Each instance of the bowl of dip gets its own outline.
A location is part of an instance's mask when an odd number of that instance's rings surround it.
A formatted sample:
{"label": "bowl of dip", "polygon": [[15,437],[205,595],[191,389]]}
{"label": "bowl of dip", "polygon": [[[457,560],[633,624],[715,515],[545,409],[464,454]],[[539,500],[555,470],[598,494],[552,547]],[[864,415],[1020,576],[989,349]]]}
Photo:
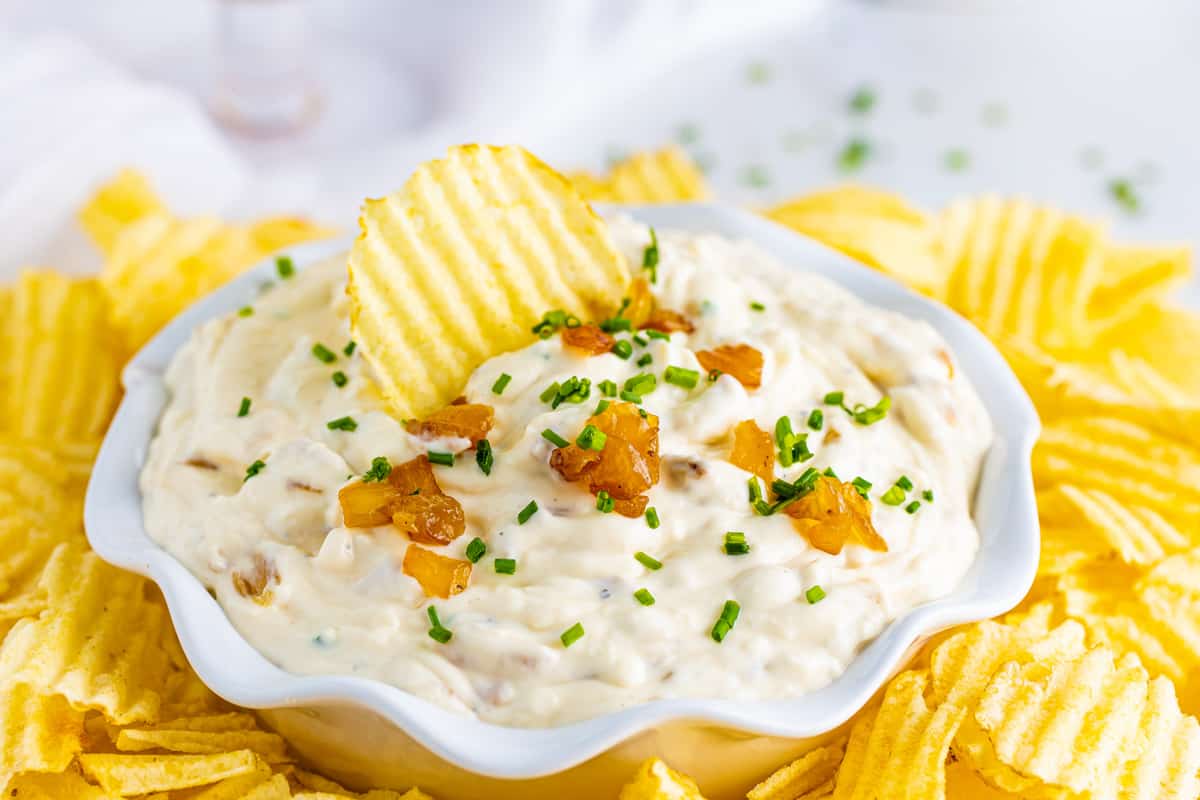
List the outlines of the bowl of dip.
{"label": "bowl of dip", "polygon": [[[1040,423],[1018,380],[984,336],[953,312],[823,246],[747,212],[711,205],[604,208],[615,240],[638,275],[653,237],[658,256],[652,290],[659,307],[675,311],[691,330],[613,330],[618,353],[582,354],[555,334],[479,365],[463,391],[463,402],[492,409],[491,460],[485,472],[472,440],[396,420],[386,411],[361,352],[351,341],[344,289],[347,240],[293,249],[294,275],[280,280],[273,262],[260,265],[185,311],[144,348],[124,371],[125,396],[99,455],[84,511],[89,540],[102,558],[151,578],[162,589],[184,650],[200,677],[226,700],[258,711],[313,765],[353,786],[421,787],[441,798],[610,797],[642,759],[655,755],[695,778],[710,797],[734,796],[847,721],[930,635],[953,625],[994,616],[1016,605],[1032,583],[1038,556],[1038,529],[1029,461]],[[457,500],[466,533],[421,549],[469,566],[469,586],[434,597],[404,564],[418,540],[389,525],[346,524],[338,494],[371,485],[372,472],[424,460],[440,491]],[[617,511],[554,468],[557,452],[614,403],[655,425],[656,481]],[[805,494],[820,482],[862,496],[873,534],[832,547],[800,529]],[[750,419],[778,451],[772,483],[730,462],[731,430]],[[757,375],[713,368],[712,355],[733,344],[754,349]]]}

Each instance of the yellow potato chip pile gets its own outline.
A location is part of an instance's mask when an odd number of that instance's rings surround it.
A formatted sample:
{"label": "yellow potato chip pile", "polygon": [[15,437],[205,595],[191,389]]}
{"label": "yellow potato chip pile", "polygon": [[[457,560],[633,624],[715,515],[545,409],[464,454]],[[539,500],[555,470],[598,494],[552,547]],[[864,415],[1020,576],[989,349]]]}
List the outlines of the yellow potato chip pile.
{"label": "yellow potato chip pile", "polygon": [[[1017,200],[971,198],[929,215],[884,192],[853,186],[799,197],[764,213],[853,256],[956,308],[994,339],[1032,396],[1046,425],[1033,462],[1044,538],[1038,579],[1022,606],[1004,617],[958,628],[937,637],[841,732],[751,788],[748,800],[1081,798],[1192,799],[1200,792],[1200,531],[1200,316],[1171,306],[1168,293],[1191,269],[1185,248],[1117,245],[1096,222]],[[183,306],[275,248],[323,234],[324,229],[286,217],[243,225],[170,216],[142,177],[126,171],[98,193],[79,218],[108,259],[99,279],[74,279],[34,270],[0,291],[0,378],[6,387],[0,444],[0,787],[22,800],[76,798],[429,800],[417,790],[354,793],[295,764],[284,740],[206,690],[185,662],[158,592],[147,581],[106,565],[86,549],[80,502],[91,462],[119,393],[117,377],[123,358]],[[618,300],[628,279],[600,224],[580,197],[641,203],[691,200],[707,194],[698,172],[677,149],[636,155],[604,177],[573,175],[575,188],[518,148],[463,147],[422,168],[398,195],[368,203],[350,267],[354,325],[398,413],[419,413],[449,400],[476,361],[529,340],[532,323],[553,307],[598,317]],[[652,758],[620,793],[621,800],[702,800],[700,786]],[[463,365],[453,374],[429,374],[430,365]]]}

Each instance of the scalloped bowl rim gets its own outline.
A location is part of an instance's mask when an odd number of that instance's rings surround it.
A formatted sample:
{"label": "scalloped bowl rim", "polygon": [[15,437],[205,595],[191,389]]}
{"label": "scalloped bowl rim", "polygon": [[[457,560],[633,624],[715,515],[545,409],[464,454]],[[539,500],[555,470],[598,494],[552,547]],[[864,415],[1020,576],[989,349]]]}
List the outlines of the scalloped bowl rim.
{"label": "scalloped bowl rim", "polygon": [[[138,474],[167,398],[162,376],[171,358],[198,324],[251,303],[261,283],[273,277],[274,263],[270,258],[188,308],[152,339],[127,366],[121,376],[126,392],[99,453],[85,502],[85,524],[92,547],[105,560],[150,578],[161,588],[185,653],[201,679],[217,693],[237,705],[259,709],[349,704],[373,710],[439,757],[469,771],[496,778],[534,778],[566,770],[649,728],[681,719],[758,735],[804,738],[826,733],[851,717],[898,668],[916,643],[937,630],[1002,614],[1017,604],[1032,584],[1038,559],[1039,533],[1029,458],[1041,426],[1030,400],[1002,356],[976,328],[949,309],[823,245],[749,212],[712,204],[599,207],[601,213],[622,212],[650,225],[750,239],[790,267],[825,275],[871,304],[928,321],[951,344],[961,368],[980,394],[996,429],[996,440],[988,454],[975,499],[975,517],[981,532],[981,547],[973,566],[951,595],[913,609],[892,622],[859,652],[844,674],[823,689],[774,702],[679,698],[653,701],[564,726],[549,728],[510,728],[463,717],[383,682],[345,675],[293,675],[274,665],[244,640],[200,581],[148,536],[143,528]],[[352,241],[346,238],[290,248],[297,269],[345,250]]]}

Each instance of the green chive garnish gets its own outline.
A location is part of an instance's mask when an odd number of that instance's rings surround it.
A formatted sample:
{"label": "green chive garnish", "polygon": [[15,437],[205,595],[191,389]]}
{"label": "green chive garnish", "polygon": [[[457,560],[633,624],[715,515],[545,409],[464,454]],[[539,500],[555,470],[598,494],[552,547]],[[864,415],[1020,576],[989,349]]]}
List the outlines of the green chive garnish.
{"label": "green chive garnish", "polygon": [[826,394],[823,400],[824,404],[828,405],[841,406],[844,402],[844,392],[838,391],[834,391]]}
{"label": "green chive garnish", "polygon": [[657,236],[655,230],[652,226],[649,230],[651,242],[644,250],[643,255],[643,268],[650,270],[650,279],[652,284],[656,284],[657,280],[657,268],[659,261],[659,252]]}
{"label": "green chive garnish", "polygon": [[577,622],[560,635],[560,639],[565,649],[584,636],[584,629],[581,623]]}
{"label": "green chive garnish", "polygon": [[239,309],[238,314],[241,317],[248,317],[254,315],[254,310],[252,306],[245,306]]}
{"label": "green chive garnish", "polygon": [[642,588],[633,593],[633,595],[642,606],[651,606],[655,604],[656,600],[650,591],[646,588]]}
{"label": "green chive garnish", "polygon": [[662,563],[644,552],[638,551],[634,556],[642,565],[651,570],[658,570],[662,568]]}
{"label": "green chive garnish", "polygon": [[343,349],[343,354],[348,357],[352,356],[356,349],[356,343],[354,340],[350,340]]}
{"label": "green chive garnish", "polygon": [[248,397],[242,397],[237,416],[240,417],[244,417],[249,414],[251,406],[251,399]]}
{"label": "green chive garnish", "polygon": [[507,558],[496,558],[494,561],[494,569],[496,573],[510,575],[515,574],[517,563],[515,559]]}
{"label": "green chive garnish", "polygon": [[915,513],[921,506],[921,502],[914,500],[906,506],[904,510],[910,515]]}
{"label": "green chive garnish", "polygon": [[809,604],[815,604],[819,602],[827,596],[826,593],[820,585],[814,585],[805,591],[805,598]]}
{"label": "green chive garnish", "polygon": [[724,539],[724,549],[727,555],[743,555],[748,554],[750,550],[750,546],[746,539],[745,532],[726,532]]}
{"label": "green chive garnish", "polygon": [[380,482],[386,479],[390,474],[392,467],[386,457],[375,457],[372,461],[370,469],[364,474],[362,479],[364,483],[375,482]]}
{"label": "green chive garnish", "polygon": [[539,399],[543,402],[552,402],[558,395],[561,387],[558,382],[554,382],[540,394]]}
{"label": "green chive garnish", "polygon": [[926,502],[931,503],[934,501],[934,494],[932,490],[924,490],[922,493],[922,497]]}
{"label": "green chive garnish", "polygon": [[649,337],[649,339],[670,341],[670,334],[654,329],[648,329],[644,331],[645,335]]}
{"label": "green chive garnish", "polygon": [[837,479],[837,474],[831,466],[825,469],[822,474],[825,476]]}
{"label": "green chive garnish", "polygon": [[487,548],[483,540],[476,536],[466,547],[465,554],[468,560],[472,563],[476,563],[486,554]]}
{"label": "green chive garnish", "polygon": [[854,478],[851,483],[853,487],[857,490],[864,499],[868,499],[868,493],[874,484],[860,476]]}
{"label": "green chive garnish", "polygon": [[891,403],[890,397],[884,396],[878,402],[875,406],[868,407],[862,404],[856,404],[850,413],[856,423],[865,426],[873,424],[885,418],[890,407]]}
{"label": "green chive garnish", "polygon": [[633,350],[632,344],[627,340],[622,339],[616,342],[612,347],[611,352],[620,358],[626,360],[631,357]]}
{"label": "green chive garnish", "polygon": [[597,386],[605,397],[616,397],[618,392],[617,384],[611,380],[603,380]]}
{"label": "green chive garnish", "polygon": [[885,504],[893,506],[897,506],[903,503],[906,498],[904,490],[897,486],[892,486],[882,495],[881,500]]}
{"label": "green chive garnish", "polygon": [[809,428],[815,431],[821,430],[823,426],[823,411],[820,409],[814,409],[810,414],[807,420],[807,424]]}
{"label": "green chive garnish", "polygon": [[428,632],[429,636],[440,643],[445,644],[451,639],[453,635],[451,631],[444,627],[440,621],[435,607],[431,605],[427,610],[428,617],[432,626]]}
{"label": "green chive garnish", "polygon": [[494,462],[494,456],[492,447],[487,439],[481,439],[476,445],[476,452],[475,459],[478,466],[485,475],[490,475]]}
{"label": "green chive garnish", "polygon": [[765,310],[766,307],[763,303],[756,301],[750,303],[750,309],[756,311],[761,312]]}
{"label": "green chive garnish", "polygon": [[513,377],[507,373],[502,373],[494,383],[491,388],[492,392],[496,395],[501,395]]}
{"label": "green chive garnish", "polygon": [[280,278],[286,279],[293,276],[295,269],[294,264],[290,256],[278,256],[275,261],[277,273]]}
{"label": "green chive garnish", "polygon": [[261,460],[256,460],[248,466],[244,479],[244,482],[260,473],[265,466],[265,463]]}
{"label": "green chive garnish", "polygon": [[343,371],[336,371],[332,374],[331,378],[334,384],[339,388],[344,387],[348,382],[348,378]]}
{"label": "green chive garnish", "polygon": [[913,485],[910,479],[905,474],[896,480],[896,485],[906,492],[913,490]]}
{"label": "green chive garnish", "polygon": [[615,507],[615,501],[607,491],[601,490],[597,495],[596,504],[596,508],[603,513],[611,513]]}
{"label": "green chive garnish", "polygon": [[660,520],[657,511],[655,507],[648,507],[645,512],[645,518],[650,529],[657,529],[660,525]]}
{"label": "green chive garnish", "polygon": [[455,463],[455,455],[451,453],[431,451],[427,451],[427,457],[431,463],[444,466],[453,467]]}
{"label": "green chive garnish", "polygon": [[737,620],[740,613],[740,606],[735,600],[728,600],[725,603],[718,619],[715,624],[711,632],[711,636],[716,642],[721,643],[726,636],[732,629]]}
{"label": "green chive garnish", "polygon": [[551,429],[547,428],[542,432],[541,436],[548,441],[549,441],[557,447],[561,448],[569,446],[570,443]]}
{"label": "green chive garnish", "polygon": [[536,501],[531,500],[519,513],[517,517],[518,524],[523,525],[539,510]]}
{"label": "green chive garnish", "polygon": [[1128,213],[1136,213],[1140,208],[1140,200],[1130,180],[1118,178],[1110,181],[1108,185],[1109,192],[1116,202]]}
{"label": "green chive garnish", "polygon": [[851,96],[848,104],[851,111],[858,113],[866,113],[872,109],[876,101],[876,94],[871,88],[863,86],[857,89]]}
{"label": "green chive garnish", "polygon": [[837,162],[840,169],[846,172],[856,171],[863,166],[870,154],[870,143],[861,138],[853,138],[847,142],[839,154]]}
{"label": "green chive garnish", "polygon": [[630,393],[640,397],[651,393],[657,388],[657,379],[653,374],[647,373],[642,373],[627,379],[623,385],[624,392]]}
{"label": "green chive garnish", "polygon": [[354,432],[357,428],[357,422],[351,417],[345,416],[327,422],[327,428],[330,430],[337,430],[349,432]]}
{"label": "green chive garnish", "polygon": [[336,354],[324,345],[320,343],[316,343],[313,347],[311,352],[317,359],[325,363],[333,363],[337,358]]}
{"label": "green chive garnish", "polygon": [[959,148],[955,148],[945,152],[943,156],[943,164],[948,171],[956,172],[960,172],[966,169],[969,165],[970,159],[966,150]]}
{"label": "green chive garnish", "polygon": [[664,381],[669,384],[674,385],[689,390],[695,388],[699,381],[699,371],[673,366],[668,366],[664,373]]}
{"label": "green chive garnish", "polygon": [[637,366],[644,367],[652,363],[653,359],[649,353],[647,353],[642,356],[636,361]]}
{"label": "green chive garnish", "polygon": [[587,424],[576,439],[576,444],[583,449],[588,450],[601,451],[605,446],[607,435],[592,424]]}
{"label": "green chive garnish", "polygon": [[601,399],[598,403],[596,408],[593,413],[593,416],[597,416],[603,413],[610,405],[610,401],[607,399]]}
{"label": "green chive garnish", "polygon": [[648,345],[648,341],[643,335],[637,334],[632,337],[633,342],[641,347],[645,347]]}

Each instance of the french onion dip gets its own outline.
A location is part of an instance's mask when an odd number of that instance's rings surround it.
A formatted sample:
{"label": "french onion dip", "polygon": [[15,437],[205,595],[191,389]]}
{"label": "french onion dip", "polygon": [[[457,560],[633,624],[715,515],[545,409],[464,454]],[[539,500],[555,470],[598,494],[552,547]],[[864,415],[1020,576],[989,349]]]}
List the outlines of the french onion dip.
{"label": "french onion dip", "polygon": [[627,303],[612,319],[588,321],[549,308],[533,344],[480,364],[454,404],[419,421],[389,415],[349,328],[345,256],[282,276],[253,306],[201,326],[174,359],[166,376],[170,398],[141,476],[147,530],[209,587],[240,633],[280,667],[299,674],[349,674],[381,680],[465,715],[512,726],[554,726],[661,698],[784,699],[828,685],[889,621],[952,590],[970,566],[980,545],[970,500],[992,433],[988,417],[945,342],[928,324],[865,304],[824,278],[784,267],[748,242],[658,230],[617,218],[610,226],[634,277]]}

